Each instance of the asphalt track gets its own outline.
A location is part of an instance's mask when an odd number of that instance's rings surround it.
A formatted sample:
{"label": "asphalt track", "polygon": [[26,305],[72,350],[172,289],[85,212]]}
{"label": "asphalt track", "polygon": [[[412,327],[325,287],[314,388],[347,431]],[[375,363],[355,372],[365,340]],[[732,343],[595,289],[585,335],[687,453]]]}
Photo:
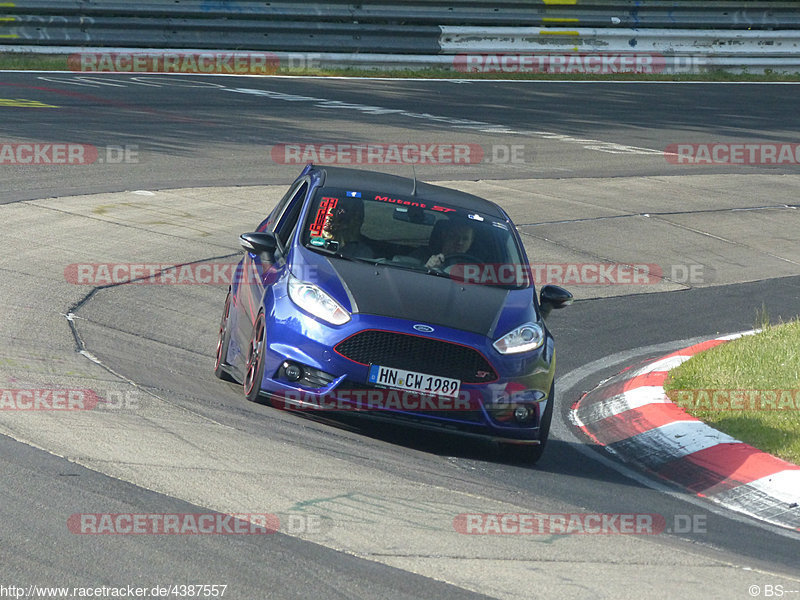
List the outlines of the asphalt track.
{"label": "asphalt track", "polygon": [[[0,411],[2,486],[0,493],[0,585],[148,585],[189,582],[229,584],[229,597],[468,597],[473,591],[490,597],[663,598],[665,590],[685,598],[747,598],[750,585],[800,589],[800,537],[719,511],[708,503],[649,481],[575,437],[564,415],[572,400],[624,366],[685,345],[688,340],[751,328],[763,302],[773,320],[795,316],[800,305],[800,259],[797,211],[798,167],[673,165],[662,154],[669,144],[711,142],[792,142],[800,124],[796,85],[367,81],[191,77],[182,78],[1,73],[0,98],[38,101],[54,108],[0,107],[3,142],[59,142],[136,147],[136,162],[117,164],[0,166],[3,231],[3,351],[0,372],[3,388],[68,387],[135,393],[136,402],[119,410],[28,414]],[[239,388],[214,380],[210,368],[224,286],[113,286],[97,290],[65,281],[65,267],[72,263],[235,261],[237,233],[253,228],[300,169],[272,160],[273,143],[343,142],[480,144],[485,150],[521,145],[524,161],[416,166],[417,177],[480,192],[503,205],[521,227],[530,256],[544,262],[658,263],[666,276],[647,285],[576,285],[577,303],[548,322],[558,341],[560,412],[545,456],[536,468],[506,463],[493,449],[442,436],[414,434],[351,420],[329,423],[244,403]],[[265,536],[80,536],[69,532],[65,522],[73,513],[204,512],[211,510],[321,516],[323,531]],[[676,524],[700,517],[704,527],[659,535],[465,536],[453,530],[453,517],[464,512],[655,513]],[[687,265],[701,265],[703,276],[690,282],[673,276]],[[382,169],[408,175],[407,165]]]}

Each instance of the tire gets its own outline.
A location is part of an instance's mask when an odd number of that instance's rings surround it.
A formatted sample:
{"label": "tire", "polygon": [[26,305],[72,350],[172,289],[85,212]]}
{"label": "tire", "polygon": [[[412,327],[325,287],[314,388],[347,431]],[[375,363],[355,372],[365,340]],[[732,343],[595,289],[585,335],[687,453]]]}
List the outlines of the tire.
{"label": "tire", "polygon": [[265,363],[265,322],[263,313],[259,313],[254,326],[250,341],[243,385],[244,394],[247,399],[252,402],[257,402],[259,399],[261,382],[263,378]]}
{"label": "tire", "polygon": [[234,382],[234,378],[229,374],[226,368],[226,362],[230,339],[230,335],[228,331],[228,321],[232,299],[230,288],[229,290],[226,299],[221,320],[215,357],[214,376],[225,381]]}
{"label": "tire", "polygon": [[554,402],[555,397],[554,392],[554,382],[551,386],[545,411],[541,419],[539,428],[540,432],[539,438],[540,442],[538,445],[522,445],[506,444],[503,448],[506,457],[516,462],[523,462],[529,465],[535,465],[541,457],[547,444],[552,419]]}

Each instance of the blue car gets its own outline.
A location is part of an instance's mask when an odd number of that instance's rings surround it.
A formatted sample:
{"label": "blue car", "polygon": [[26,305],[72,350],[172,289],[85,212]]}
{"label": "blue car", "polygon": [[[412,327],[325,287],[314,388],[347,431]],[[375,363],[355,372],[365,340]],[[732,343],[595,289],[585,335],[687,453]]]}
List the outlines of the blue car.
{"label": "blue car", "polygon": [[308,165],[256,231],[239,236],[245,253],[238,265],[224,306],[215,361],[215,376],[242,384],[248,401],[268,400],[273,406],[295,410],[350,412],[403,425],[455,432],[508,444],[530,462],[538,461],[547,440],[553,410],[555,357],[554,341],[543,320],[550,310],[571,304],[572,294],[558,286],[544,286],[538,298],[520,236],[502,207],[473,195],[401,177],[359,170]]}

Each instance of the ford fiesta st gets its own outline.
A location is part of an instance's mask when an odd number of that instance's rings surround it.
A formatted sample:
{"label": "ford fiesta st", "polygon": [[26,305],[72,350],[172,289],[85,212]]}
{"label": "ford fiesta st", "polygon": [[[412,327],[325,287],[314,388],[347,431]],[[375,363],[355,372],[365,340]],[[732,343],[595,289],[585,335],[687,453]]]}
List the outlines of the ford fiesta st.
{"label": "ford fiesta st", "polygon": [[370,417],[427,428],[444,429],[513,445],[528,461],[537,461],[546,443],[553,409],[555,357],[554,341],[543,320],[550,310],[571,304],[572,294],[556,286],[544,286],[537,297],[520,236],[505,211],[492,202],[469,194],[400,177],[357,170],[308,165],[257,230],[239,237],[245,253],[238,266],[223,309],[214,373],[221,378],[241,382],[248,400],[269,399],[273,405],[295,409],[355,411]]}

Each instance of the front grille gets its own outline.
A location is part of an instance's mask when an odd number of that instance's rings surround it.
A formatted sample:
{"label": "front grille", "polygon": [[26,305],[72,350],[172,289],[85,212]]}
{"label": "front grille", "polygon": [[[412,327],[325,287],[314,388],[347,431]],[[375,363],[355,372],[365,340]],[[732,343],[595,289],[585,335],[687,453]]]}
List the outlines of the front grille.
{"label": "front grille", "polygon": [[419,336],[386,331],[370,330],[355,334],[336,345],[335,350],[344,357],[362,364],[372,364],[444,377],[454,378],[469,384],[488,383],[497,379],[497,374],[489,362],[477,351],[466,346]]}

